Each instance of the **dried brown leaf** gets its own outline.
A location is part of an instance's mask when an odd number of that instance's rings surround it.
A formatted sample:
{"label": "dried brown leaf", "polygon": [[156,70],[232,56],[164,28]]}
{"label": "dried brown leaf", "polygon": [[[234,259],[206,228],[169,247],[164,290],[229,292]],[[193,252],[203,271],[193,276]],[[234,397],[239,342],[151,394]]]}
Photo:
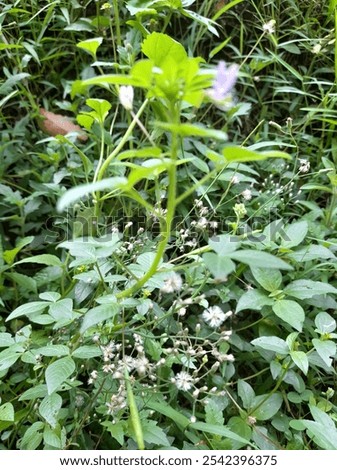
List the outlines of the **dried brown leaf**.
{"label": "dried brown leaf", "polygon": [[61,135],[65,135],[71,132],[80,132],[77,136],[78,140],[85,142],[88,138],[80,126],[77,125],[72,122],[66,117],[62,115],[53,113],[48,111],[43,108],[39,108],[40,115],[44,118],[40,121],[40,126],[43,131],[52,136]]}

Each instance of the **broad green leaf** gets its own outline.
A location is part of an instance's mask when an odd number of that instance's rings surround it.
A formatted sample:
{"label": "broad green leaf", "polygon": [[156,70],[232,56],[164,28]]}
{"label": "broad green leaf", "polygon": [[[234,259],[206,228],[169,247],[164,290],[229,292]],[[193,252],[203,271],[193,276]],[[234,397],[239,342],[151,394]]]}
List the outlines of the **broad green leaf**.
{"label": "broad green leaf", "polygon": [[61,396],[56,393],[52,393],[51,395],[45,397],[40,404],[39,411],[41,415],[48,423],[52,428],[55,428],[57,424],[57,416],[61,408],[62,404],[62,400]]}
{"label": "broad green leaf", "polygon": [[75,370],[75,364],[73,360],[69,357],[65,357],[57,360],[49,365],[46,370],[45,375],[48,392],[49,395],[58,390],[62,385],[71,375]]}
{"label": "broad green leaf", "polygon": [[102,352],[100,348],[97,346],[91,346],[87,345],[89,346],[82,346],[78,348],[72,353],[72,357],[79,359],[90,359],[90,358],[102,356]]}
{"label": "broad green leaf", "polygon": [[255,393],[252,387],[245,381],[240,379],[239,381],[238,379],[238,394],[242,401],[243,407],[246,409],[251,408],[252,404],[253,401],[255,397]]}
{"label": "broad green leaf", "polygon": [[317,329],[316,331],[321,334],[325,334],[333,332],[336,328],[336,320],[327,313],[325,312],[320,312],[315,318],[315,324]]}
{"label": "broad green leaf", "polygon": [[55,431],[48,426],[45,426],[44,430],[43,435],[44,444],[52,447],[58,449],[62,449],[63,445],[58,432],[58,426]]}
{"label": "broad green leaf", "polygon": [[69,190],[65,192],[59,200],[57,206],[57,210],[61,212],[74,203],[83,197],[93,193],[93,192],[107,190],[111,191],[120,189],[127,184],[127,179],[123,177],[113,177],[111,178],[105,179],[94,183],[84,184],[74,187]]}
{"label": "broad green leaf", "polygon": [[305,262],[314,260],[319,259],[317,260],[324,259],[336,259],[335,255],[327,248],[323,246],[319,245],[314,245],[312,244],[292,252],[287,255],[289,258],[299,262]]}
{"label": "broad green leaf", "polygon": [[181,124],[177,124],[157,121],[153,124],[157,127],[165,131],[173,132],[183,137],[190,137],[192,136],[209,138],[219,140],[227,140],[227,134],[221,131],[206,127],[200,124],[189,124],[185,123]]}
{"label": "broad green leaf", "polygon": [[89,328],[93,326],[108,320],[112,319],[116,316],[120,309],[120,305],[116,303],[117,304],[112,304],[108,305],[104,304],[93,308],[88,311],[83,318],[83,321],[80,330],[81,333],[83,333]]}
{"label": "broad green leaf", "polygon": [[282,339],[278,337],[274,336],[262,336],[258,338],[257,338],[250,343],[254,345],[254,346],[259,347],[265,350],[275,352],[276,354],[287,355],[289,352],[289,348],[286,342]]}
{"label": "broad green leaf", "polygon": [[43,301],[34,301],[36,302],[32,302],[25,304],[24,304],[18,307],[10,314],[6,320],[7,321],[9,321],[24,315],[28,317],[36,315],[44,311],[45,309],[49,304],[49,302]]}
{"label": "broad green leaf", "polygon": [[66,298],[58,301],[50,305],[48,313],[52,316],[55,321],[57,321],[65,319],[71,319],[73,315],[73,300],[68,298]]}
{"label": "broad green leaf", "polygon": [[173,408],[165,402],[157,402],[151,401],[146,405],[151,409],[157,411],[159,414],[167,417],[172,420],[172,422],[176,424],[182,431],[190,425],[190,420],[184,415]]}
{"label": "broad green leaf", "polygon": [[303,424],[309,433],[309,437],[320,447],[325,450],[337,450],[337,432],[336,428],[330,428],[332,427],[327,428],[325,424],[319,422],[307,420],[299,420],[300,424]]}
{"label": "broad green leaf", "polygon": [[229,274],[235,270],[235,265],[232,260],[227,257],[221,256],[215,253],[204,253],[203,258],[205,265],[209,270],[215,279],[216,281],[220,281],[225,282]]}
{"label": "broad green leaf", "polygon": [[308,230],[308,225],[306,221],[301,221],[290,224],[284,231],[281,242],[281,246],[285,248],[290,248],[298,246],[305,238],[307,234]]}
{"label": "broad green leaf", "polygon": [[220,407],[218,402],[211,398],[210,398],[207,403],[205,407],[205,417],[206,423],[211,424],[219,425],[223,425],[224,423],[223,409]]}
{"label": "broad green leaf", "polygon": [[159,427],[155,421],[149,420],[142,420],[142,425],[143,435],[144,441],[149,444],[153,444],[161,446],[170,446],[170,443],[165,434],[163,430]]}
{"label": "broad green leaf", "polygon": [[14,338],[12,337],[10,333],[0,333],[0,348],[7,347],[11,346],[11,345],[15,344]]}
{"label": "broad green leaf", "polygon": [[43,300],[51,302],[57,302],[60,298],[61,300],[61,294],[57,292],[54,292],[50,291],[48,292],[44,292],[38,295],[41,300]]}
{"label": "broad green leaf", "polygon": [[6,370],[7,369],[13,365],[19,358],[22,354],[23,352],[23,348],[20,353],[17,350],[17,345],[13,345],[13,346],[4,350],[0,353],[0,371]]}
{"label": "broad green leaf", "polygon": [[34,236],[29,236],[24,238],[20,240],[15,248],[10,250],[5,250],[3,253],[3,258],[6,262],[7,264],[12,265],[17,254],[26,246],[30,244],[34,240]]}
{"label": "broad green leaf", "polygon": [[312,342],[316,351],[321,358],[328,367],[331,366],[332,362],[332,357],[336,354],[336,350],[337,346],[334,342],[329,340],[313,339]]}
{"label": "broad green leaf", "polygon": [[290,325],[298,331],[302,331],[303,324],[305,319],[305,314],[303,309],[297,302],[289,300],[278,300],[272,307],[275,314],[286,323]]}
{"label": "broad green leaf", "polygon": [[265,160],[269,158],[281,158],[290,159],[290,157],[287,153],[279,151],[258,152],[254,151],[238,146],[227,146],[221,151],[227,162],[245,162]]}
{"label": "broad green leaf", "polygon": [[42,441],[43,437],[42,431],[44,427],[44,423],[40,422],[35,422],[27,429],[19,445],[21,451],[22,450],[35,450],[39,446]]}
{"label": "broad green leaf", "polygon": [[24,263],[31,263],[42,264],[48,266],[62,266],[62,262],[59,259],[59,258],[54,255],[48,254],[41,254],[43,255],[38,255],[26,258],[15,263],[13,264],[16,265]]}
{"label": "broad green leaf", "polygon": [[209,245],[218,255],[225,256],[235,251],[236,251],[238,247],[239,249],[240,243],[237,238],[226,234],[221,234],[223,235],[218,235],[213,237],[209,239],[208,243]]}
{"label": "broad green leaf", "polygon": [[44,398],[47,394],[47,386],[43,384],[40,384],[27,390],[19,397],[19,401],[32,400],[34,400],[38,398]]}
{"label": "broad green leaf", "polygon": [[280,286],[282,281],[282,275],[280,271],[276,269],[259,268],[251,266],[250,268],[255,279],[263,288],[269,292],[273,292],[277,290]]}
{"label": "broad green leaf", "polygon": [[200,422],[190,423],[189,428],[198,430],[204,433],[210,434],[214,436],[220,436],[235,440],[242,443],[255,447],[253,443],[243,438],[237,434],[229,430],[227,426],[217,425]]}
{"label": "broad green leaf", "polygon": [[105,421],[101,423],[108,431],[114,439],[116,439],[118,443],[122,446],[124,443],[124,432],[123,423],[121,422],[112,423],[111,421]]}
{"label": "broad green leaf", "polygon": [[253,267],[256,267],[274,269],[293,270],[293,267],[289,265],[289,264],[273,255],[266,253],[262,251],[252,250],[240,250],[233,253],[229,253],[228,256],[230,258],[246,264]]}
{"label": "broad green leaf", "polygon": [[316,295],[319,295],[331,293],[337,293],[337,289],[331,285],[327,283],[316,281],[301,279],[292,282],[285,287],[284,293],[288,295],[302,300],[305,299],[309,299]]}
{"label": "broad green leaf", "polygon": [[34,351],[35,354],[50,357],[59,357],[69,355],[69,348],[68,346],[59,344],[60,345],[51,345],[42,347],[35,350]]}
{"label": "broad green leaf", "polygon": [[36,293],[37,291],[37,285],[36,281],[32,278],[26,275],[24,275],[20,273],[14,273],[16,272],[12,273],[6,273],[6,277],[10,279],[16,283],[19,286],[27,290],[27,291]]}
{"label": "broad green leaf", "polygon": [[4,403],[4,404],[0,406],[0,421],[6,421],[13,422],[14,420],[14,408],[12,404],[13,403],[7,402],[9,403]]}
{"label": "broad green leaf", "polygon": [[90,54],[91,54],[94,59],[96,58],[96,53],[98,48],[101,44],[103,40],[103,38],[102,37],[98,37],[79,42],[76,46],[84,50]]}
{"label": "broad green leaf", "polygon": [[283,399],[281,393],[277,392],[268,397],[268,394],[257,396],[253,399],[252,409],[249,413],[253,415],[257,420],[268,420],[274,416],[278,411],[283,403]]}
{"label": "broad green leaf", "polygon": [[264,305],[272,305],[275,301],[269,297],[264,293],[256,289],[250,289],[242,295],[237,303],[236,312],[237,313],[243,310],[255,310],[260,311]]}
{"label": "broad green leaf", "polygon": [[165,34],[161,33],[154,32],[146,37],[142,45],[142,51],[145,56],[152,60],[155,65],[159,67],[166,61],[168,57],[173,58],[176,63],[178,64],[185,61],[187,58],[187,54],[183,46],[178,42],[173,39],[169,36]]}
{"label": "broad green leaf", "polygon": [[109,110],[110,110],[112,105],[107,101],[103,99],[87,99],[86,102],[87,106],[91,107],[96,112],[99,122],[103,123],[108,114]]}
{"label": "broad green leaf", "polygon": [[290,353],[291,357],[294,362],[304,374],[305,375],[307,375],[308,370],[309,366],[309,363],[307,355],[304,352],[300,351],[291,351]]}

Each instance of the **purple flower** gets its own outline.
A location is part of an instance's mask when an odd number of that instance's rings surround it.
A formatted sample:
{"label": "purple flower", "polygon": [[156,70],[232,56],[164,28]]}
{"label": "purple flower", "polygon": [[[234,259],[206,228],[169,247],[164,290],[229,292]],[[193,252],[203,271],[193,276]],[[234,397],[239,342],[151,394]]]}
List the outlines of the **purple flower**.
{"label": "purple flower", "polygon": [[217,66],[216,73],[212,88],[209,91],[209,95],[213,100],[218,101],[223,101],[230,93],[236,82],[239,68],[237,64],[233,64],[227,68],[225,61],[220,61]]}

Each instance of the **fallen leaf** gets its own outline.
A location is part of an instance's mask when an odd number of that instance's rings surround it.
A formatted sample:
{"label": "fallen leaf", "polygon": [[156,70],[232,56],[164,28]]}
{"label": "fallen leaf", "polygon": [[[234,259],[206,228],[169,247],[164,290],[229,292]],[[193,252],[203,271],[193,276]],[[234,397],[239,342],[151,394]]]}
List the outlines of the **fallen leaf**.
{"label": "fallen leaf", "polygon": [[39,108],[40,115],[44,118],[40,121],[40,126],[43,131],[52,136],[61,135],[65,135],[71,132],[78,132],[77,139],[83,142],[87,141],[88,137],[84,132],[81,127],[75,124],[68,118],[62,115],[53,113],[48,111],[43,108]]}

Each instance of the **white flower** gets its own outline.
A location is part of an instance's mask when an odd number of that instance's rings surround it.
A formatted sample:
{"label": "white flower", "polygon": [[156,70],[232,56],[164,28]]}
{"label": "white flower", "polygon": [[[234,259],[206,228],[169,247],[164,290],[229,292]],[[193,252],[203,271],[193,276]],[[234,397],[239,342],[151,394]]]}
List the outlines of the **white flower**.
{"label": "white flower", "polygon": [[242,193],[243,198],[248,201],[252,199],[252,193],[250,189],[245,189]]}
{"label": "white flower", "polygon": [[176,291],[178,292],[181,290],[182,286],[182,279],[180,275],[176,273],[172,273],[166,280],[165,278],[164,284],[160,289],[162,293],[172,293]]}
{"label": "white flower", "polygon": [[265,33],[271,34],[275,32],[275,27],[276,21],[272,19],[273,20],[271,20],[263,25],[263,29]]}
{"label": "white flower", "polygon": [[310,162],[308,160],[304,159],[300,159],[300,163],[299,172],[303,173],[307,173],[309,171],[310,167]]}
{"label": "white flower", "polygon": [[321,44],[318,43],[314,45],[312,49],[312,53],[315,54],[319,54],[322,48]]}
{"label": "white flower", "polygon": [[222,325],[222,324],[228,317],[232,315],[233,311],[230,311],[225,314],[220,307],[216,306],[212,306],[206,309],[205,309],[202,315],[203,320],[210,326],[213,328],[216,328]]}
{"label": "white flower", "polygon": [[127,110],[131,111],[133,106],[134,92],[133,87],[129,85],[130,86],[120,86],[119,93],[119,99],[123,107]]}
{"label": "white flower", "polygon": [[173,380],[178,390],[186,391],[190,390],[193,384],[193,379],[191,375],[186,372],[182,371],[183,372],[178,373]]}

